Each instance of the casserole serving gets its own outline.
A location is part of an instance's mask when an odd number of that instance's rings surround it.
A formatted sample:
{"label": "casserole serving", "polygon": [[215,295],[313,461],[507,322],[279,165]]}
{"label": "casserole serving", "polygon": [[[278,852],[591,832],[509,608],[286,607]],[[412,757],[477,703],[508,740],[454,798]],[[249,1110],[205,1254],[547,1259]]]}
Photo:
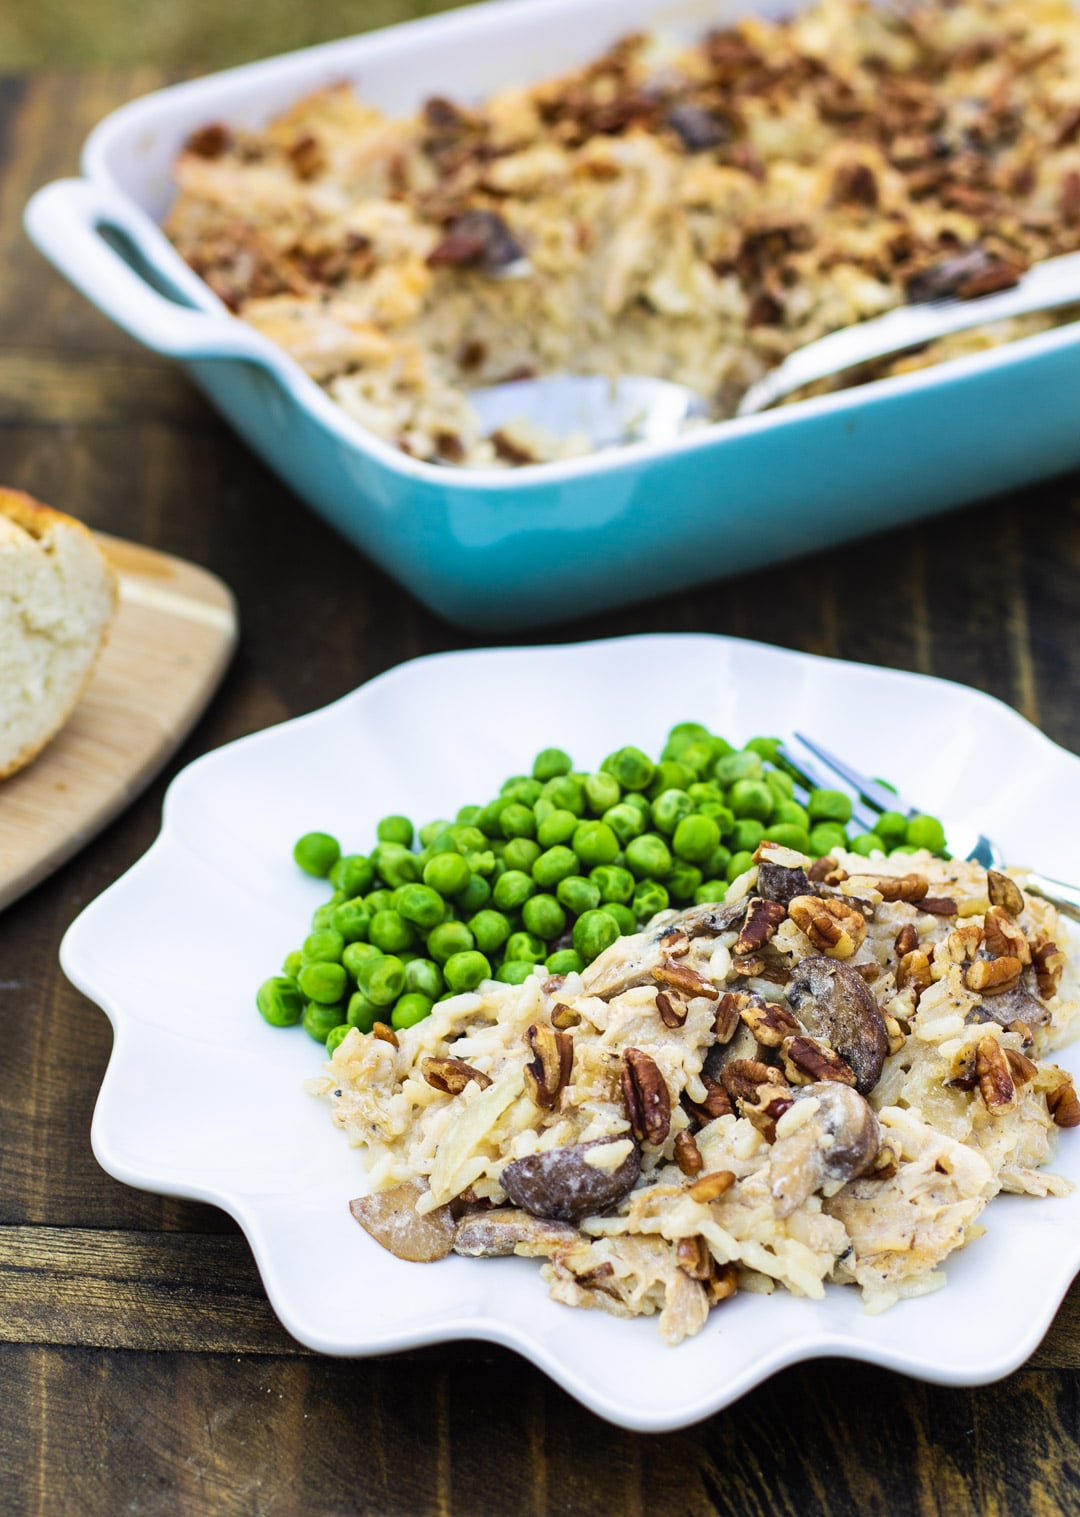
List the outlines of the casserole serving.
{"label": "casserole serving", "polygon": [[[219,300],[179,257],[156,225],[169,210],[172,166],[191,133],[215,120],[256,131],[306,93],[345,80],[378,110],[400,117],[448,90],[468,104],[512,82],[535,82],[587,61],[635,27],[693,36],[770,6],[699,4],[672,12],[647,1],[504,1],[274,60],[166,90],[119,110],[96,130],[86,146],[84,181],[50,186],[31,202],[27,223],[38,245],[101,307],[148,345],[178,358],[257,451],[344,534],[437,611],[473,626],[519,626],[619,604],[780,560],[1070,468],[1080,460],[1067,398],[1077,361],[1075,327],[1063,327],[1004,347],[679,438],[507,472],[483,468],[463,472],[415,459],[358,427],[283,350],[228,314]],[[117,252],[118,238],[140,271]]]}

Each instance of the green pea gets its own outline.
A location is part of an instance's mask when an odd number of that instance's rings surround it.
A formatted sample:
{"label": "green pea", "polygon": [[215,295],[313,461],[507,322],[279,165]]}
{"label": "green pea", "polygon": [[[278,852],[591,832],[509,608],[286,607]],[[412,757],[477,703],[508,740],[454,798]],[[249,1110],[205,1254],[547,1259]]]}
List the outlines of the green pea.
{"label": "green pea", "polygon": [[780,845],[804,854],[808,854],[810,850],[810,843],[809,834],[807,828],[787,823],[779,823],[765,828],[765,839],[775,842]]}
{"label": "green pea", "polygon": [[541,892],[527,900],[522,907],[522,921],[526,931],[547,942],[557,938],[565,928],[567,919],[566,912],[554,895]]}
{"label": "green pea", "polygon": [[281,976],[277,976],[266,980],[259,988],[256,998],[257,1007],[264,1019],[272,1026],[282,1027],[294,1025],[302,1020],[304,1008],[301,993],[293,979]]}
{"label": "green pea", "polygon": [[[573,947],[587,964],[591,962],[620,936],[619,924],[609,912],[598,909],[583,914],[575,923],[573,929]],[[621,752],[635,752],[638,750],[621,750]]]}
{"label": "green pea", "polygon": [[768,769],[764,775],[764,780],[779,801],[791,801],[794,797],[794,778],[786,771],[774,769]]}
{"label": "green pea", "polygon": [[414,827],[410,819],[401,815],[391,815],[383,818],[376,824],[376,836],[379,841],[399,844],[411,849],[414,838]]}
{"label": "green pea", "polygon": [[644,820],[646,827],[651,826],[652,818],[652,810],[651,803],[644,794],[631,791],[624,795],[620,804],[625,804],[636,809]]}
{"label": "green pea", "polygon": [[543,788],[542,795],[559,809],[569,810],[579,818],[583,817],[586,807],[584,784],[570,773],[547,781]]}
{"label": "green pea", "polygon": [[770,820],[775,804],[775,799],[770,787],[761,780],[746,779],[736,781],[728,793],[728,804],[738,819],[753,818],[765,824]]}
{"label": "green pea", "polygon": [[619,840],[612,828],[603,821],[582,821],[574,832],[571,846],[582,866],[587,868],[613,863],[620,851]]}
{"label": "green pea", "polygon": [[945,851],[946,841],[943,825],[937,818],[924,814],[917,814],[908,821],[906,841],[908,845],[918,849],[927,849],[932,852],[939,853]]}
{"label": "green pea", "polygon": [[287,954],[282,967],[282,973],[287,978],[295,981],[304,961],[301,950],[294,950]]}
{"label": "green pea", "polygon": [[340,845],[332,835],[321,832],[311,832],[301,837],[294,846],[293,854],[295,861],[304,872],[315,877],[327,877],[341,855]]}
{"label": "green pea", "polygon": [[752,853],[746,850],[741,850],[733,854],[724,875],[728,882],[732,883],[741,875],[751,868],[753,861]]}
{"label": "green pea", "polygon": [[685,790],[671,788],[661,793],[653,800],[653,819],[656,830],[669,835],[674,833],[679,823],[693,812],[694,804]]}
{"label": "green pea", "polygon": [[371,857],[378,874],[388,887],[393,888],[418,880],[420,874],[420,869],[415,855],[403,845],[392,842],[384,842],[378,844]]}
{"label": "green pea", "polygon": [[670,902],[669,891],[656,880],[643,880],[635,890],[630,908],[637,922],[645,922],[661,911],[668,909]]}
{"label": "green pea", "polygon": [[603,901],[600,910],[613,917],[619,928],[620,934],[627,935],[635,933],[638,929],[638,921],[630,906],[624,903],[608,901]]}
{"label": "green pea", "polygon": [[656,799],[666,791],[672,789],[683,791],[695,780],[696,776],[694,771],[681,762],[668,760],[660,762],[655,768],[653,778],[646,793],[655,806]]}
{"label": "green pea", "polygon": [[440,965],[445,963],[454,953],[469,950],[475,946],[473,936],[466,924],[459,921],[446,921],[432,929],[426,940],[428,955]]}
{"label": "green pea", "polygon": [[425,867],[423,873],[423,883],[442,897],[455,896],[468,885],[472,873],[466,860],[458,853],[442,853],[432,858]]}
{"label": "green pea", "polygon": [[549,955],[545,962],[545,967],[550,974],[567,975],[573,973],[580,973],[585,967],[584,959],[573,949],[560,949]]}
{"label": "green pea", "polygon": [[904,856],[909,856],[919,850],[915,846],[908,844],[904,844],[890,849],[889,857]]}
{"label": "green pea", "polygon": [[718,878],[714,878],[703,881],[694,894],[694,904],[711,904],[723,901],[729,882]]}
{"label": "green pea", "polygon": [[638,808],[625,800],[605,811],[602,820],[614,834],[624,849],[630,841],[644,832],[648,824],[647,819]]}
{"label": "green pea", "polygon": [[709,858],[720,843],[720,830],[715,820],[709,816],[689,815],[680,820],[674,831],[672,842],[673,851],[677,858],[696,864]]}
{"label": "green pea", "polygon": [[415,1025],[430,1015],[434,1003],[431,998],[417,992],[409,992],[400,996],[394,1005],[390,1020],[391,1027],[396,1030],[404,1030]]}
{"label": "green pea", "polygon": [[725,804],[707,801],[699,804],[697,808],[697,814],[709,817],[716,822],[722,838],[730,833],[735,824],[735,815]]}
{"label": "green pea", "polygon": [[588,775],[584,781],[585,796],[588,807],[595,817],[603,817],[604,813],[619,802],[621,795],[621,788],[617,780],[613,775],[597,772]]}
{"label": "green pea", "polygon": [[443,970],[447,987],[455,993],[461,993],[475,990],[482,981],[491,978],[492,972],[490,962],[484,954],[474,950],[468,950],[453,954],[445,963]]}
{"label": "green pea", "polygon": [[761,780],[764,770],[761,758],[757,753],[744,751],[728,753],[717,759],[713,767],[714,779],[726,790],[741,780]]}
{"label": "green pea", "polygon": [[519,985],[532,976],[534,963],[521,960],[506,960],[495,972],[494,978],[499,982],[514,985]]}
{"label": "green pea", "polygon": [[512,802],[521,804],[531,809],[544,793],[545,784],[535,778],[520,776],[506,782],[501,788],[501,795]]}
{"label": "green pea", "polygon": [[818,789],[811,792],[807,807],[811,821],[834,821],[844,826],[851,820],[852,810],[852,801],[849,795],[838,790]]}
{"label": "green pea", "polygon": [[[474,875],[478,875],[486,879],[494,873],[496,866],[496,855],[492,849],[485,849],[476,851],[470,851],[465,855],[466,861]],[[467,885],[466,892],[471,888]]]}
{"label": "green pea", "polygon": [[765,827],[759,820],[752,818],[740,818],[736,822],[728,839],[733,852],[754,852],[765,836]]}
{"label": "green pea", "polygon": [[908,819],[903,813],[894,810],[882,813],[878,818],[873,829],[876,834],[886,840],[889,844],[894,846],[905,841],[907,837]]}
{"label": "green pea", "polygon": [[723,804],[724,794],[720,787],[712,780],[699,782],[695,782],[687,787],[687,792],[694,803],[696,811],[704,803],[710,803]]}
{"label": "green pea", "polygon": [[691,744],[682,751],[679,761],[689,773],[699,779],[709,773],[717,755],[711,741],[705,740]]}
{"label": "green pea", "polygon": [[674,725],[670,730],[661,757],[678,759],[684,749],[694,743],[704,741],[710,743],[712,736],[708,728],[700,723],[688,721]]}
{"label": "green pea", "polygon": [[357,941],[346,945],[342,957],[343,964],[348,973],[355,979],[357,975],[359,965],[367,958],[378,956],[380,950],[370,943],[365,941]]}
{"label": "green pea", "polygon": [[573,766],[571,757],[563,750],[556,747],[541,750],[534,761],[532,773],[535,779],[544,782],[552,778],[569,773]]}
{"label": "green pea", "polygon": [[370,926],[371,916],[362,898],[344,902],[333,909],[331,916],[332,929],[340,935],[345,943],[366,940]]}
{"label": "green pea", "polygon": [[483,831],[472,825],[456,825],[448,829],[459,853],[467,857],[471,853],[481,851],[487,848],[488,840]]}
{"label": "green pea", "polygon": [[529,873],[543,851],[539,843],[532,838],[526,837],[515,837],[507,842],[504,859],[507,868]]}
{"label": "green pea", "polygon": [[720,844],[701,865],[704,874],[708,877],[719,879],[725,877],[727,868],[732,856],[731,850],[725,844]]}
{"label": "green pea", "polygon": [[416,940],[416,934],[413,926],[396,910],[387,910],[376,914],[371,920],[369,931],[369,941],[385,954],[396,954],[411,947]]}
{"label": "green pea", "polygon": [[534,879],[523,871],[509,869],[496,880],[492,895],[493,904],[501,911],[517,911],[538,888]]}
{"label": "green pea", "polygon": [[689,904],[693,899],[694,893],[703,880],[702,870],[696,866],[685,861],[676,859],[671,872],[666,881],[666,887],[673,902],[682,905]]}
{"label": "green pea", "polygon": [[301,969],[297,982],[302,993],[308,1000],[322,1004],[330,1004],[340,1001],[346,990],[347,972],[340,962],[314,961],[308,963]]}
{"label": "green pea", "polygon": [[638,748],[631,746],[626,746],[613,753],[602,767],[613,776],[624,790],[635,791],[644,791],[651,782],[655,771],[655,766],[652,760]]}
{"label": "green pea", "polygon": [[440,831],[424,851],[428,858],[438,855],[453,853],[459,855],[462,851],[454,835],[454,827],[448,826]]}
{"label": "green pea", "polygon": [[330,871],[329,879],[336,888],[343,890],[346,900],[366,894],[374,885],[374,867],[369,859],[361,854],[341,855]]}
{"label": "green pea", "polygon": [[438,819],[426,824],[419,829],[419,840],[423,848],[429,847],[438,835],[449,828],[451,824],[448,820]]}
{"label": "green pea", "polygon": [[[358,988],[371,1002],[384,1007],[394,1002],[404,992],[406,967],[397,956],[381,954],[364,960],[360,966],[357,978]],[[435,932],[442,930],[436,927]]]}
{"label": "green pea", "polygon": [[561,808],[553,807],[543,820],[538,822],[536,838],[541,848],[547,849],[569,842],[579,824],[579,818],[574,812]]}
{"label": "green pea", "polygon": [[342,1024],[344,1017],[342,1003],[326,1004],[312,1000],[307,1003],[303,1012],[302,1023],[305,1030],[315,1041],[324,1044],[334,1028]]}
{"label": "green pea", "polygon": [[527,962],[531,964],[541,962],[546,957],[547,947],[544,941],[534,934],[524,931],[512,933],[505,944],[505,960]]}
{"label": "green pea", "polygon": [[299,949],[305,963],[340,963],[344,947],[344,937],[331,927],[326,927],[318,933],[308,933]]}
{"label": "green pea", "polygon": [[579,864],[576,854],[567,846],[560,845],[550,848],[536,859],[532,867],[532,876],[541,889],[550,889],[558,885],[560,881],[579,872]]}
{"label": "green pea", "polygon": [[770,821],[774,825],[785,824],[800,827],[808,833],[811,825],[808,810],[793,800],[780,800],[775,804]]}
{"label": "green pea", "polygon": [[[569,875],[558,882],[555,893],[558,902],[575,916],[581,915],[584,911],[597,908],[601,900],[601,892],[599,886],[592,880],[579,875]],[[611,866],[597,866],[602,868]]]}
{"label": "green pea", "polygon": [[332,1057],[336,1049],[352,1029],[348,1022],[342,1022],[333,1027],[327,1037],[325,1045],[328,1057]]}
{"label": "green pea", "polygon": [[492,887],[485,878],[478,874],[472,874],[466,887],[455,899],[461,915],[465,917],[480,910],[490,902],[492,895]]}
{"label": "green pea", "polygon": [[364,1033],[369,1033],[376,1021],[381,1019],[383,1009],[368,999],[361,991],[356,991],[349,998],[346,1014],[346,1023]]}
{"label": "green pea", "polygon": [[616,902],[627,904],[632,897],[636,882],[632,873],[626,868],[615,865],[597,866],[589,872],[589,880],[597,886],[604,902]]}
{"label": "green pea", "polygon": [[496,953],[508,939],[512,930],[510,921],[501,911],[485,909],[478,912],[469,919],[468,927],[472,934],[477,948],[481,953],[490,956]]}
{"label": "green pea", "polygon": [[744,752],[754,752],[767,762],[775,764],[778,759],[779,750],[782,746],[782,739],[774,737],[759,737],[751,738],[744,746]]}
{"label": "green pea", "polygon": [[407,961],[405,985],[407,992],[415,992],[423,994],[433,1001],[445,990],[444,978],[439,965],[429,958],[415,957]]}
{"label": "green pea", "polygon": [[847,835],[843,827],[836,823],[819,823],[809,831],[809,852],[811,856],[818,857],[829,855],[836,849],[843,849],[847,847]]}
{"label": "green pea", "polygon": [[466,805],[458,809],[455,819],[456,823],[473,826],[477,825],[477,820],[481,813],[482,807],[475,805]]}
{"label": "green pea", "polygon": [[333,912],[336,908],[333,903],[328,901],[316,908],[311,917],[311,926],[313,931],[321,931],[332,927]]}
{"label": "green pea", "polygon": [[531,807],[515,801],[504,809],[499,819],[499,826],[504,838],[508,840],[517,837],[531,837],[535,835],[537,825],[535,815]]}
{"label": "green pea", "polygon": [[644,878],[663,879],[670,872],[672,865],[672,858],[665,840],[657,833],[647,833],[630,841],[626,849],[626,865],[634,876],[639,880]]}
{"label": "green pea", "polygon": [[428,884],[415,883],[403,886],[398,897],[397,910],[405,920],[426,931],[439,924],[445,917],[445,904],[439,893]]}
{"label": "green pea", "polygon": [[850,845],[850,851],[864,857],[870,857],[875,851],[885,855],[888,851],[888,846],[882,838],[874,832],[859,835],[852,839]]}

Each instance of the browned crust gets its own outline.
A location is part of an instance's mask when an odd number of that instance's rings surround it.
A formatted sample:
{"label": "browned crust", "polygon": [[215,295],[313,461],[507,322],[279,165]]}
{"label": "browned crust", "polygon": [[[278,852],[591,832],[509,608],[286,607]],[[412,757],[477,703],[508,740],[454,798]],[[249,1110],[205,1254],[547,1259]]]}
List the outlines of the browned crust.
{"label": "browned crust", "polygon": [[[27,533],[35,543],[41,543],[54,528],[61,527],[82,534],[104,567],[110,584],[113,616],[118,603],[118,580],[90,531],[76,519],[40,502],[24,491],[0,486],[0,515]],[[112,618],[99,637],[97,649],[59,719],[38,741],[27,746],[5,767],[0,768],[0,781],[4,780],[33,761],[66,724],[87,689],[107,640]]]}

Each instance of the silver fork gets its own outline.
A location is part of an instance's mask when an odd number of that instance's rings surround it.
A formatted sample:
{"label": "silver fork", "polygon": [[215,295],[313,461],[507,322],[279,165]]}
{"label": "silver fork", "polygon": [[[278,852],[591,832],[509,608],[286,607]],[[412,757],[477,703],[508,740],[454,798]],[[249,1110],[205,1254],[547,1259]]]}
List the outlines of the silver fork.
{"label": "silver fork", "polygon": [[[897,811],[909,817],[918,813],[919,808],[912,806],[899,794],[859,771],[803,734],[795,733],[793,738],[817,760],[816,764],[782,745],[777,754],[796,780],[796,797],[804,803],[811,787],[833,787],[838,779],[853,793],[853,820],[871,832],[877,819],[884,811]],[[972,828],[942,818],[949,850],[954,855],[988,868],[1001,869],[1006,862],[1004,854],[993,840]],[[1080,922],[1080,888],[1048,878],[1034,871],[1026,871],[1025,888],[1055,905],[1064,914]]]}

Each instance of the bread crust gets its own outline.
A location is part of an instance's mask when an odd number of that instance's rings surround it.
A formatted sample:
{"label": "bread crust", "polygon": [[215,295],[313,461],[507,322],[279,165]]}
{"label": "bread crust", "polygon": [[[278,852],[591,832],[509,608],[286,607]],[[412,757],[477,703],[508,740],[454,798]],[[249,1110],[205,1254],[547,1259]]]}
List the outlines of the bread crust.
{"label": "bread crust", "polygon": [[111,598],[111,613],[99,636],[97,647],[84,672],[58,716],[47,729],[0,768],[0,782],[32,762],[66,724],[87,689],[107,640],[119,599],[119,590],[117,577],[91,532],[78,520],[43,503],[23,491],[0,486],[0,516],[25,532],[36,544],[43,542],[54,529],[59,528],[79,534],[101,564],[106,576]]}

